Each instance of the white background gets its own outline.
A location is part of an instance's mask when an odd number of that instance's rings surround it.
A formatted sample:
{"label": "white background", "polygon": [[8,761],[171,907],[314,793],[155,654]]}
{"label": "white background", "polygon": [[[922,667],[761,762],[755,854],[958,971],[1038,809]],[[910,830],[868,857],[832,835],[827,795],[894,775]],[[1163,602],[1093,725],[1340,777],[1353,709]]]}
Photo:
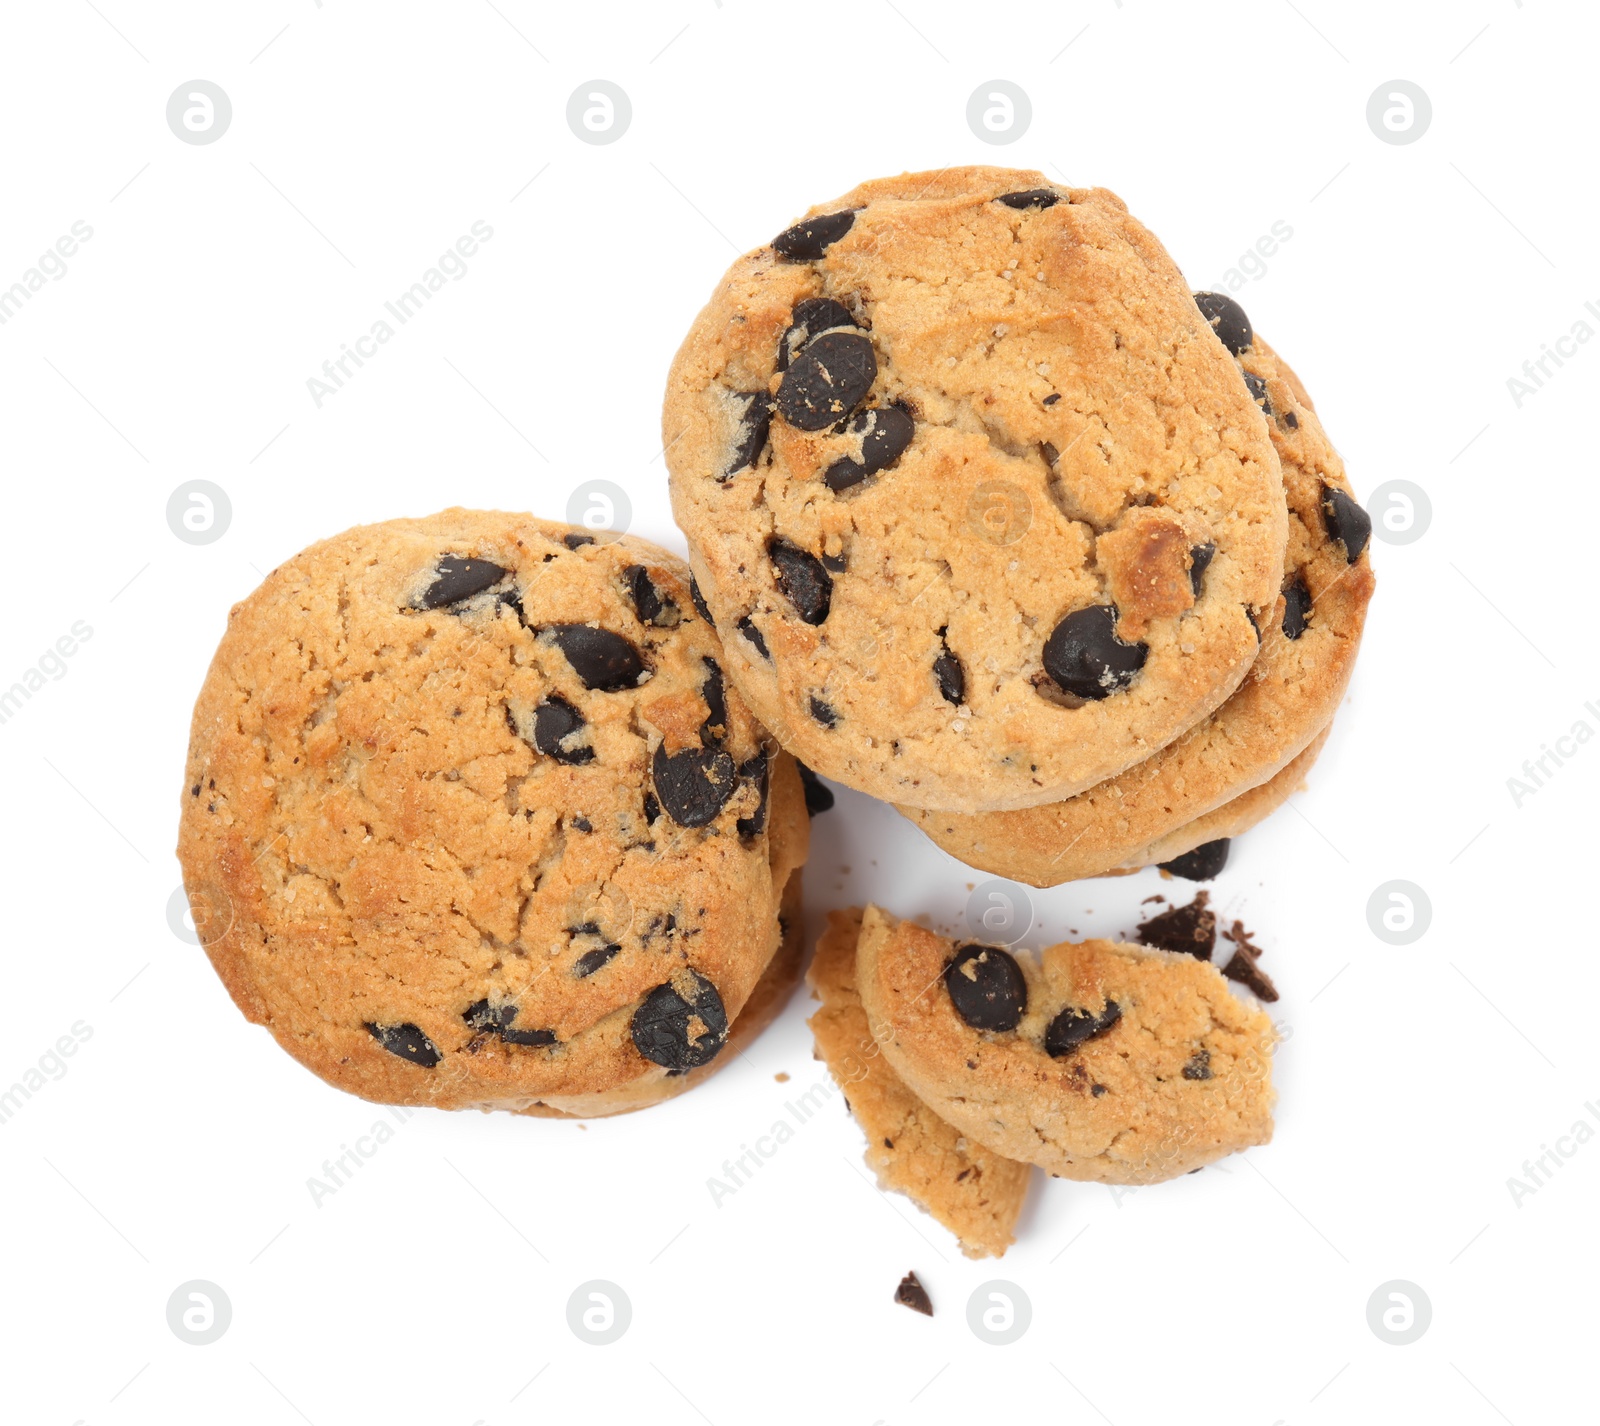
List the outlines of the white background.
{"label": "white background", "polygon": [[[0,625],[0,687],[82,619],[94,635],[1,730],[7,913],[0,1088],[81,1020],[93,1036],[0,1130],[5,1241],[0,1416],[23,1423],[512,1423],[550,1420],[973,1422],[1006,1408],[1065,1423],[1517,1422],[1590,1418],[1600,1145],[1587,1143],[1519,1204],[1506,1182],[1600,1100],[1595,919],[1570,893],[1593,885],[1596,742],[1515,806],[1506,780],[1600,701],[1594,632],[1597,498],[1592,419],[1600,343],[1516,407],[1505,382],[1599,300],[1593,87],[1600,28],[1593,7],[1517,1],[968,4],[862,1],[537,5],[63,3],[5,9],[3,286],[82,219],[94,236],[0,331],[8,616]],[[1239,299],[1308,383],[1360,495],[1402,477],[1432,496],[1432,527],[1412,545],[1374,544],[1379,589],[1356,682],[1308,791],[1238,845],[1214,895],[1254,930],[1282,992],[1276,1140],[1196,1176],[1120,1197],[1103,1186],[1039,1181],[1007,1257],[970,1264],[932,1221],[867,1181],[860,1133],[834,1098],[720,1207],[706,1182],[816,1081],[802,993],[744,1060],[676,1104],[589,1126],[421,1111],[319,1207],[306,1181],[384,1113],[322,1085],[240,1018],[202,956],[166,925],[188,712],[230,605],[303,545],[353,524],[462,504],[561,516],[578,482],[605,477],[631,493],[634,530],[677,549],[658,452],[659,395],[674,346],[728,262],[806,209],[875,174],[992,160],[1115,189],[1204,287],[1281,219],[1294,234]],[[955,927],[977,875],[937,852],[891,812],[848,793],[815,827],[809,911],[866,899]],[[458,279],[319,410],[305,384],[479,218],[495,233]],[[1032,942],[1132,930],[1141,897],[1182,888],[1151,873],[1039,893]],[[614,145],[580,144],[564,120],[568,95],[596,76],[627,90],[633,125]],[[969,94],[998,77],[1028,91],[1033,126],[1009,147],[980,144],[964,120]],[[181,144],[164,122],[168,95],[197,76],[228,92],[232,127],[211,146]],[[1432,128],[1414,145],[1382,144],[1364,119],[1369,94],[1399,76],[1432,97]],[[622,1286],[634,1318],[614,1346],[588,1346],[567,1328],[567,1297],[590,1278]],[[968,1295],[995,1277],[1027,1293],[1033,1325],[1015,1346],[985,1345],[967,1327]],[[233,521],[215,544],[185,545],[165,523],[170,492],[197,477],[227,490]],[[1434,914],[1420,941],[1393,948],[1368,929],[1369,894],[1395,877],[1424,887]],[[184,1343],[166,1325],[167,1297],[190,1278],[225,1289],[233,1323],[212,1346]],[[1391,1278],[1419,1284],[1434,1307],[1428,1333],[1401,1348],[1368,1329],[1367,1298]],[[931,1322],[890,1301],[908,1267],[933,1294]]]}

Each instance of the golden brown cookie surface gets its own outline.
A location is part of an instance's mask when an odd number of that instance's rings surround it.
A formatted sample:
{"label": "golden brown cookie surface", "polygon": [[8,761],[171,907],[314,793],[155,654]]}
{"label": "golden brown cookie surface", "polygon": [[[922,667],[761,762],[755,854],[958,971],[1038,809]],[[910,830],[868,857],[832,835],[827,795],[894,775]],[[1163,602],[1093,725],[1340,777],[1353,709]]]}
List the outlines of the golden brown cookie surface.
{"label": "golden brown cookie surface", "polygon": [[804,763],[855,788],[910,806],[972,810],[1026,807],[1067,797],[1150,756],[1231,694],[1257,654],[1256,630],[1276,603],[1286,528],[1281,483],[1265,420],[1171,260],[1111,193],[1051,186],[1039,173],[975,167],[868,182],[733,266],[682,346],[669,379],[663,426],[675,508],[703,594],[727,643],[730,674],[757,713]]}

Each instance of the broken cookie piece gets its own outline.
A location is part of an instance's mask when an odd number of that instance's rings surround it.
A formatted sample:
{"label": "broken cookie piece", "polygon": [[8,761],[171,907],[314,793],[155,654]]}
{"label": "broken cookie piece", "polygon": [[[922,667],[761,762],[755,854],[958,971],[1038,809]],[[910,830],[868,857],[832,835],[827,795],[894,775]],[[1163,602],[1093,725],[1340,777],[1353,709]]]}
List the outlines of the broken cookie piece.
{"label": "broken cookie piece", "polygon": [[831,912],[807,978],[822,1004],[810,1020],[818,1053],[846,1096],[851,1112],[867,1135],[866,1159],[883,1189],[903,1192],[955,1235],[967,1257],[1001,1256],[1012,1241],[1031,1173],[1029,1166],[995,1154],[939,1117],[904,1084],[874,1042],[856,987],[856,946],[863,912],[857,908]]}
{"label": "broken cookie piece", "polygon": [[1026,982],[1025,1011],[1007,1029],[985,1029],[971,1023],[949,991],[945,970],[970,950],[870,906],[863,914],[856,961],[857,984],[871,1044],[910,1092],[967,1138],[1008,1159],[1037,1164],[1056,1176],[1118,1184],[1154,1184],[1271,1138],[1273,1027],[1264,1012],[1234,996],[1218,969],[1193,955],[1098,940],[1052,946],[1037,955],[1001,951]]}

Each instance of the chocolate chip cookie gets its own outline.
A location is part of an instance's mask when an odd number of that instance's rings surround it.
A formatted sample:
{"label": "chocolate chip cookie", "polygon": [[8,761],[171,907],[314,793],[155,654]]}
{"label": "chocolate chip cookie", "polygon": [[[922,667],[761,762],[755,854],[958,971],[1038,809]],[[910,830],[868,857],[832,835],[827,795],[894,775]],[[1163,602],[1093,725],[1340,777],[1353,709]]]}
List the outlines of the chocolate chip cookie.
{"label": "chocolate chip cookie", "polygon": [[1058,187],[1036,172],[969,167],[868,182],[736,261],[682,345],[670,374],[662,424],[675,514],[687,537],[700,591],[726,642],[728,672],[758,715],[805,764],[852,787],[911,807],[968,811],[1030,807],[1068,797],[1150,756],[1221,704],[1247,672],[1279,596],[1286,525],[1281,477],[1263,410],[1166,252],[1109,191]]}
{"label": "chocolate chip cookie", "polygon": [[823,1005],[809,1019],[819,1057],[823,1059],[867,1137],[866,1159],[882,1188],[906,1194],[955,1235],[967,1257],[1001,1256],[1012,1241],[1031,1175],[1031,1166],[995,1154],[942,1119],[905,1086],[873,1039],[856,985],[856,950],[863,914],[860,907],[830,912],[806,978]]}
{"label": "chocolate chip cookie", "polygon": [[959,815],[902,805],[900,809],[943,849],[970,865],[1042,887],[1143,863],[1141,848],[1161,841],[1273,777],[1328,726],[1349,684],[1375,583],[1367,546],[1371,523],[1353,498],[1343,467],[1296,375],[1252,329],[1242,309],[1229,298],[1201,294],[1225,319],[1222,331],[1240,349],[1238,374],[1259,403],[1279,458],[1290,518],[1279,602],[1263,634],[1261,651],[1240,687],[1215,713],[1145,760],[1071,799],[1017,811]]}
{"label": "chocolate chip cookie", "polygon": [[714,1061],[779,945],[779,895],[805,854],[805,824],[773,838],[774,785],[790,807],[804,806],[797,776],[725,677],[714,629],[695,611],[688,569],[660,548],[515,515],[457,510],[349,530],[290,559],[234,610],[195,707],[178,848],[190,896],[225,930],[206,949],[239,1008],[324,1080],[371,1099],[398,1104],[585,1111],[591,1097],[636,1092]]}
{"label": "chocolate chip cookie", "polygon": [[993,946],[961,946],[869,906],[857,949],[857,985],[873,1037],[904,1084],[945,1121],[999,1155],[1038,1164],[1056,1176],[1118,1184],[1151,1184],[1177,1176],[1271,1137],[1273,1027],[1264,1012],[1234,996],[1217,968],[1192,956],[1099,940],[1048,947],[1037,960]]}

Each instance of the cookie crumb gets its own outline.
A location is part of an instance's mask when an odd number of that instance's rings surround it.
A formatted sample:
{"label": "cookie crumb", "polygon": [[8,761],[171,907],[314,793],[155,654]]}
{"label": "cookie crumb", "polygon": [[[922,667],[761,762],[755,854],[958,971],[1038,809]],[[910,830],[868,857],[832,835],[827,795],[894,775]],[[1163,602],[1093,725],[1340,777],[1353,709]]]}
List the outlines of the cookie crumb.
{"label": "cookie crumb", "polygon": [[895,1302],[930,1317],[934,1314],[930,1297],[914,1272],[910,1271],[906,1274],[897,1287],[894,1297]]}
{"label": "cookie crumb", "polygon": [[785,1083],[789,1082],[790,1076],[787,1072],[782,1071],[775,1073],[774,1078],[775,1082],[780,1083]]}

